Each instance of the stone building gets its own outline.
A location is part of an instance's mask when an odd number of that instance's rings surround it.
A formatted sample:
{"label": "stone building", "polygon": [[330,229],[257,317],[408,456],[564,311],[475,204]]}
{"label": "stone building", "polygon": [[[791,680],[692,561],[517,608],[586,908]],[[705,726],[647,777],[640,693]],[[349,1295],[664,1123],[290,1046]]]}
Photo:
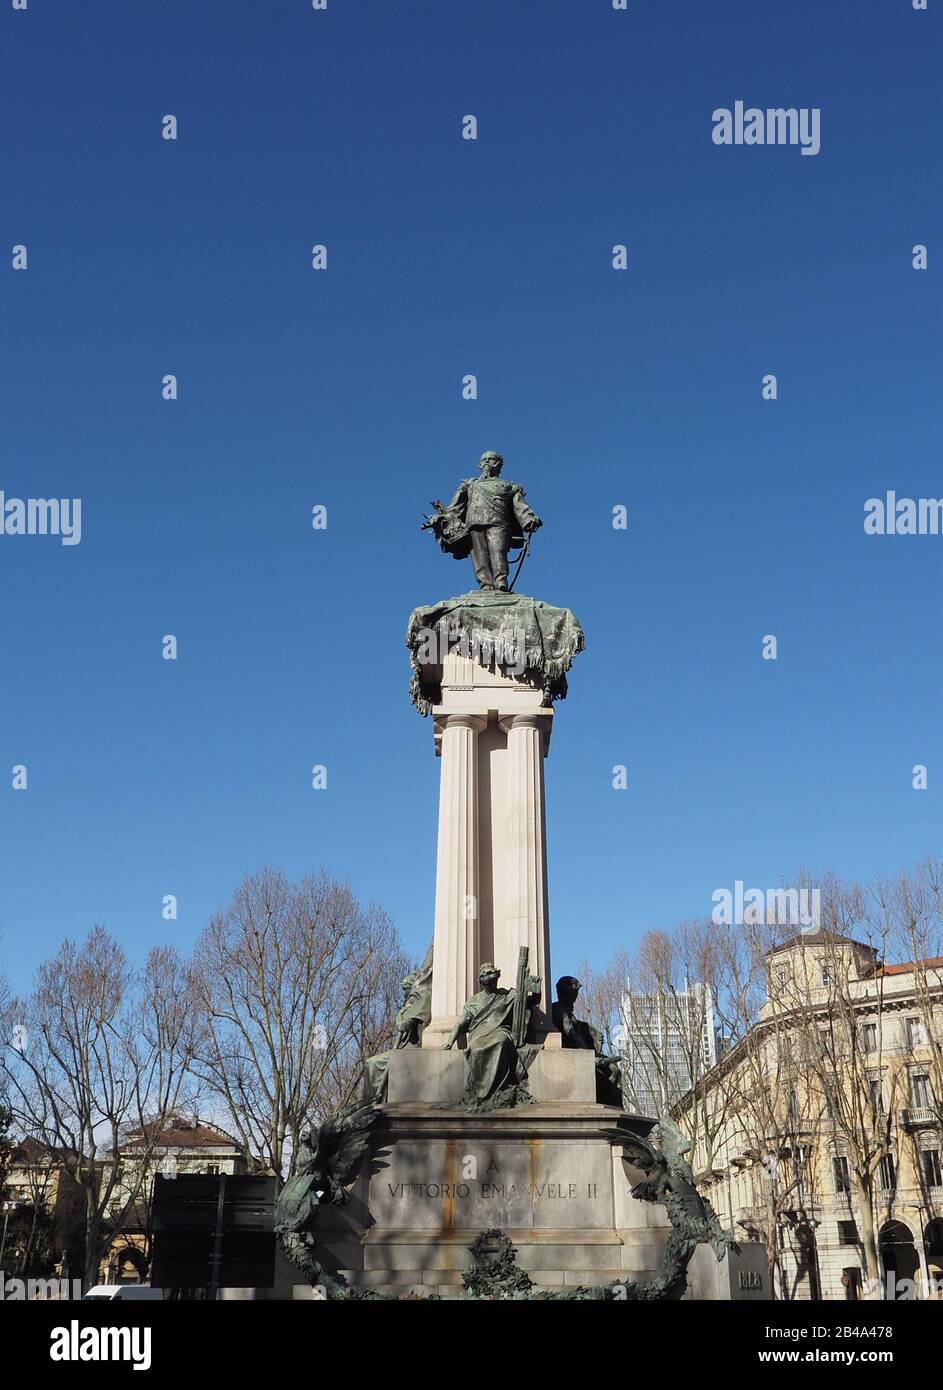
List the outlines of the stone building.
{"label": "stone building", "polygon": [[726,1226],[739,1239],[762,1239],[775,1254],[774,1289],[779,1298],[941,1297],[943,1283],[943,958],[885,964],[873,946],[819,929],[788,940],[765,954],[766,992],[756,1023],[674,1110],[695,1141],[694,1173]]}
{"label": "stone building", "polygon": [[150,1256],[151,1225],[150,1216],[155,1174],[173,1177],[185,1174],[231,1175],[246,1173],[247,1165],[240,1147],[232,1136],[198,1119],[174,1115],[156,1136],[146,1130],[132,1132],[121,1147],[122,1161],[117,1185],[108,1206],[108,1212],[114,1227],[100,1265],[100,1283],[139,1283],[146,1279]]}
{"label": "stone building", "polygon": [[73,1176],[75,1154],[52,1146],[40,1139],[27,1135],[12,1150],[3,1186],[5,1238],[1,1268],[9,1275],[50,1275],[56,1271],[66,1273],[79,1265],[84,1213],[83,1195]]}

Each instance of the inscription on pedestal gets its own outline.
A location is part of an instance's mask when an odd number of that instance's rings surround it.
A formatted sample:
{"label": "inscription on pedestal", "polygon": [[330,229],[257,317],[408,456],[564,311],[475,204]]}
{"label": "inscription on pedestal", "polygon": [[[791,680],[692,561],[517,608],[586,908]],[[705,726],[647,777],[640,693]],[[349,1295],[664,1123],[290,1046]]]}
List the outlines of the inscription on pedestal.
{"label": "inscription on pedestal", "polygon": [[598,1198],[598,1184],[552,1181],[531,1185],[526,1184],[495,1182],[466,1183],[404,1182],[387,1184],[390,1198],[405,1200],[422,1199],[435,1200],[499,1200],[503,1202],[529,1200],[534,1204],[542,1200],[558,1200],[575,1199],[581,1195],[590,1201]]}
{"label": "inscription on pedestal", "polygon": [[407,1140],[396,1147],[393,1163],[373,1186],[376,1218],[381,1225],[429,1230],[495,1228],[572,1229],[611,1227],[613,1220],[611,1160],[607,1142],[580,1144],[579,1162],[574,1164],[574,1146],[554,1139],[465,1145],[452,1141],[433,1141],[420,1148]]}

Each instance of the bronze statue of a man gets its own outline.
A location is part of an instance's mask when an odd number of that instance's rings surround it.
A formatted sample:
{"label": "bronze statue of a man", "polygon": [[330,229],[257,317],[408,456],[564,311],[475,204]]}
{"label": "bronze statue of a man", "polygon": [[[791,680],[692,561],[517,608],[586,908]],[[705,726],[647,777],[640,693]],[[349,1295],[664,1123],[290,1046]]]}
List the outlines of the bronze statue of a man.
{"label": "bronze statue of a man", "polygon": [[563,976],[557,982],[557,1000],[552,1006],[551,1014],[554,1024],[563,1035],[562,1044],[564,1048],[579,1048],[593,1051],[595,1055],[597,1101],[606,1104],[623,1106],[621,1066],[620,1059],[604,1054],[602,1034],[589,1023],[573,1016],[581,984],[577,977]]}
{"label": "bronze statue of a man", "polygon": [[491,1109],[526,1102],[530,1098],[526,1086],[526,1071],[513,1030],[517,990],[498,988],[500,972],[492,963],[486,961],[479,970],[480,990],[470,997],[444,1045],[444,1050],[450,1050],[462,1036],[466,1041],[466,1082],[463,1106],[470,1110]]}
{"label": "bronze statue of a man", "polygon": [[423,523],[423,529],[432,529],[442,549],[459,560],[471,555],[476,580],[481,590],[508,591],[508,551],[524,546],[524,536],[536,530],[543,524],[528,505],[522,486],[499,477],[504,461],[500,454],[488,450],[480,457],[480,477],[464,479],[447,508],[434,501],[435,513]]}
{"label": "bronze statue of a man", "polygon": [[366,1058],[364,1069],[363,1102],[381,1103],[386,1101],[389,1064],[393,1050],[421,1045],[422,1029],[428,1024],[431,1016],[432,962],[432,945],[418,970],[409,973],[402,981],[404,1001],[396,1015],[394,1048]]}

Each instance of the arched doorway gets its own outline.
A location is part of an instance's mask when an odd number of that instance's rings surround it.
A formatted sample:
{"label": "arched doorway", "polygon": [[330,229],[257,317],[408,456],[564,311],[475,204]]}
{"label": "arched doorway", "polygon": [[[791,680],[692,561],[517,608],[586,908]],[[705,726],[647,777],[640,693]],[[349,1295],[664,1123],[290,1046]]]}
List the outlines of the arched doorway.
{"label": "arched doorway", "polygon": [[936,1284],[937,1290],[931,1288],[929,1296],[935,1299],[943,1299],[943,1219],[936,1218],[929,1221],[924,1231],[924,1244],[929,1278]]}
{"label": "arched doorway", "polygon": [[146,1271],[146,1262],[141,1251],[132,1247],[123,1247],[113,1255],[114,1283],[123,1284],[139,1284],[143,1282]]}
{"label": "arched doorway", "polygon": [[892,1220],[885,1223],[881,1230],[879,1240],[880,1252],[884,1270],[887,1296],[892,1299],[916,1297],[920,1263],[911,1231],[903,1222]]}

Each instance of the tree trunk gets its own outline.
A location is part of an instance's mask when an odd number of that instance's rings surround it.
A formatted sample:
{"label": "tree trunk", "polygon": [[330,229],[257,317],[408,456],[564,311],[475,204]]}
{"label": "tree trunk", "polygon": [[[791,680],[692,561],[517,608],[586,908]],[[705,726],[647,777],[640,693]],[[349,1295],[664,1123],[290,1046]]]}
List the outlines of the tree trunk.
{"label": "tree trunk", "polygon": [[98,1283],[99,1253],[99,1246],[101,1226],[100,1216],[98,1211],[97,1194],[94,1187],[86,1188],[85,1197],[86,1202],[85,1243],[83,1278],[83,1293]]}
{"label": "tree trunk", "polygon": [[25,1248],[22,1277],[28,1279],[31,1266],[37,1221],[38,1211],[38,1203],[34,1200],[32,1217],[29,1235]]}
{"label": "tree trunk", "polygon": [[[861,1217],[861,1241],[865,1265],[865,1277],[872,1290],[870,1297],[883,1299],[884,1295],[882,1274],[873,1216],[870,1183],[863,1183],[860,1177],[856,1177]],[[882,1291],[876,1294],[874,1290],[876,1286]]]}

